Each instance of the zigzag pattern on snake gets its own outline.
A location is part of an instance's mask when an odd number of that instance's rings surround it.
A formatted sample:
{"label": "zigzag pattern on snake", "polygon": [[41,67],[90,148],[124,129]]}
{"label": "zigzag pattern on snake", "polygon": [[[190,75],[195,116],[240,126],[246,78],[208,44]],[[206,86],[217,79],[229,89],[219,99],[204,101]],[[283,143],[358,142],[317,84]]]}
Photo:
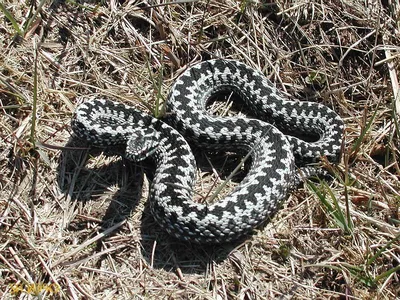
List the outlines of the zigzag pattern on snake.
{"label": "zigzag pattern on snake", "polygon": [[[304,163],[317,162],[322,155],[334,162],[339,161],[344,125],[342,119],[332,110],[323,105],[311,102],[290,101],[283,98],[269,80],[260,72],[237,61],[217,59],[196,64],[184,71],[173,84],[167,100],[167,117],[162,121],[126,105],[102,99],[89,101],[79,105],[72,121],[72,128],[77,135],[96,145],[126,145],[125,156],[134,161],[150,158],[155,161],[156,167],[149,194],[150,208],[157,222],[172,235],[180,239],[197,243],[221,243],[235,240],[247,234],[267,220],[276,212],[295,184],[298,176],[296,166],[309,175],[316,171]],[[210,205],[192,202],[196,166],[195,159],[187,141],[206,150],[217,150],[251,153],[251,164],[249,172],[239,185],[225,198]],[[251,113],[252,118],[234,117],[220,117],[208,114],[205,109],[207,102],[213,95],[229,90],[239,96]],[[311,142],[300,139],[298,135],[318,136],[316,140]]]}

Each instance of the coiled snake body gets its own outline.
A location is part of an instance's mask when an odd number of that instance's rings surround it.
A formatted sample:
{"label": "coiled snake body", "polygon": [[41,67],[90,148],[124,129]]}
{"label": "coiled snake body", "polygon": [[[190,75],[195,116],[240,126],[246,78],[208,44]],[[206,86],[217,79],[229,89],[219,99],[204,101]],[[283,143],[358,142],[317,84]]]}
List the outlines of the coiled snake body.
{"label": "coiled snake body", "polygon": [[[97,145],[126,145],[125,157],[137,161],[150,157],[156,162],[156,168],[149,195],[151,211],[158,223],[176,238],[198,243],[220,243],[235,240],[249,233],[274,214],[295,183],[297,177],[296,166],[302,169],[307,176],[315,170],[303,163],[317,161],[322,154],[335,163],[339,158],[342,140],[343,120],[334,112],[322,104],[285,100],[263,74],[237,61],[217,59],[203,62],[188,69],[180,75],[172,87],[167,102],[167,116],[163,122],[128,106],[107,100],[92,100],[79,105],[72,121],[72,128],[77,135]],[[209,205],[192,202],[196,166],[194,157],[185,138],[196,146],[206,149],[250,153],[251,163],[249,172],[239,185],[221,201]],[[219,117],[206,113],[205,106],[212,95],[229,90],[238,95],[255,118]],[[299,134],[317,136],[316,141],[308,142],[294,136]],[[286,135],[281,132],[288,132],[293,135]]]}

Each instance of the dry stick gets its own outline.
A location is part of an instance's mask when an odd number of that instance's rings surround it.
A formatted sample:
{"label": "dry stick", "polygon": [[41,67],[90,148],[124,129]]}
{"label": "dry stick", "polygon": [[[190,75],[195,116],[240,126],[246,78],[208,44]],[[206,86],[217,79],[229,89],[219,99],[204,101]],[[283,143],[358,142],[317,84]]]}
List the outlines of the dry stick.
{"label": "dry stick", "polygon": [[[246,155],[241,161],[230,174],[223,183],[219,185],[215,192],[213,194],[210,199],[211,204],[214,200],[222,190],[228,183],[237,173],[243,166],[248,159],[250,158],[254,151],[254,147],[258,145],[255,145]],[[261,143],[261,138],[260,140],[257,144]],[[267,135],[265,134],[262,138]]]}
{"label": "dry stick", "polygon": [[9,250],[11,254],[14,258],[17,264],[21,269],[23,273],[22,275],[16,268],[15,270],[14,266],[0,253],[0,258],[8,267],[12,272],[15,275],[23,282],[28,284],[33,282],[33,280],[29,273],[28,273],[26,269],[23,265],[19,258],[16,254],[12,247],[9,247]]}
{"label": "dry stick", "polygon": [[51,271],[49,267],[40,255],[38,255],[38,257],[42,265],[45,269],[52,280],[55,285],[56,283],[57,288],[59,288],[59,290],[61,285],[58,282],[56,277]]}
{"label": "dry stick", "polygon": [[[0,74],[0,83],[4,85],[6,88],[6,90],[2,90],[2,94],[3,93],[9,94],[16,97],[24,101],[26,104],[28,101],[25,96],[20,90],[20,89],[15,86],[15,85],[8,81],[7,77],[2,74]],[[2,109],[9,108],[15,108],[11,105],[6,105],[8,106],[1,106]],[[22,105],[14,105],[18,108]]]}
{"label": "dry stick", "polygon": [[151,8],[153,8],[157,7],[170,5],[181,4],[190,3],[200,1],[198,0],[177,0],[179,1],[174,1],[163,3],[156,4],[152,5],[149,5],[145,7],[146,9]]}
{"label": "dry stick", "polygon": [[127,222],[124,220],[122,221],[117,223],[111,227],[105,230],[105,231],[98,234],[94,237],[88,240],[72,251],[68,253],[52,266],[53,267],[59,265],[64,261],[72,256],[76,254],[83,249],[98,240],[103,238]]}
{"label": "dry stick", "polygon": [[[400,116],[400,91],[398,79],[395,66],[394,66],[390,48],[386,47],[385,48],[385,54],[389,71],[392,86],[394,101],[395,110],[393,116],[394,118],[393,123],[394,121],[395,131],[396,129],[398,120]],[[400,168],[398,163],[396,159],[393,160],[395,160],[394,165],[394,166],[398,173],[400,172]],[[394,149],[394,144],[391,148],[392,154],[394,158],[396,158],[396,153]],[[385,34],[383,38],[384,41],[388,40],[387,39],[387,35]],[[396,119],[396,113],[398,117]]]}
{"label": "dry stick", "polygon": [[106,254],[110,253],[115,252],[119,249],[125,248],[127,246],[124,244],[119,244],[121,245],[115,246],[116,247],[106,249],[100,252],[96,252],[96,253],[90,256],[84,257],[84,258],[69,262],[61,263],[62,266],[67,266],[71,268],[73,268],[77,266],[80,266],[91,260],[95,258],[104,256]]}
{"label": "dry stick", "polygon": [[369,33],[350,46],[340,59],[338,65],[339,69],[342,65],[343,61],[350,52],[351,51],[358,45],[363,41],[367,39],[372,35],[376,33],[376,28]]}
{"label": "dry stick", "polygon": [[[241,32],[242,35],[246,37],[250,44],[257,49],[259,53],[264,53],[264,52],[255,41],[253,41],[250,37],[245,31],[232,21],[230,20],[228,20],[231,26],[232,26],[240,32]],[[272,69],[274,74],[276,74],[279,81],[282,87],[284,88],[284,85],[282,80],[278,73],[279,73],[276,69],[275,65],[272,62],[267,55],[263,55],[263,56],[265,60]],[[251,63],[252,59],[245,53],[242,53]]]}
{"label": "dry stick", "polygon": [[123,100],[127,100],[131,101],[133,99],[137,100],[139,104],[143,105],[145,107],[151,112],[151,108],[149,104],[148,104],[144,101],[132,90],[130,90],[134,95],[137,98],[131,97],[127,97],[117,93],[112,90],[103,89],[98,87],[98,86],[93,85],[84,83],[77,80],[66,78],[61,78],[66,82],[76,84],[94,89],[99,92],[99,93],[108,95],[114,98]]}
{"label": "dry stick", "polygon": [[389,58],[391,58],[391,51],[387,48],[385,48],[385,53],[386,59],[388,59],[387,63],[389,71],[393,93],[393,95],[395,103],[395,107],[397,115],[400,117],[400,91],[398,79],[395,66],[394,67],[393,60]]}
{"label": "dry stick", "polygon": [[229,175],[226,179],[222,184],[220,184],[216,190],[210,198],[210,199],[211,204],[218,195],[219,195],[222,190],[228,183],[237,173],[242,167],[246,161],[248,159],[249,159],[253,152],[253,149],[251,149],[241,161]]}

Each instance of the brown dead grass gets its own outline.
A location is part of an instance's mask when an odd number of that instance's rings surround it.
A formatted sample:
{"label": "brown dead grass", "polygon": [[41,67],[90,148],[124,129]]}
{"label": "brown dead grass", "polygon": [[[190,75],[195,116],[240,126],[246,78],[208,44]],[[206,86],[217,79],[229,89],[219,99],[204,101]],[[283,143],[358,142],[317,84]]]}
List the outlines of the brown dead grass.
{"label": "brown dead grass", "polygon": [[[400,7],[396,1],[276,1],[192,1],[188,3],[158,5],[158,1],[111,1],[106,4],[94,1],[51,1],[44,4],[7,0],[3,4],[23,29],[23,37],[15,37],[16,30],[4,15],[0,20],[0,169],[0,287],[2,298],[33,297],[37,291],[47,298],[96,299],[160,299],[257,299],[287,298],[304,299],[340,298],[359,299],[392,299],[399,297],[400,253],[399,238],[400,168],[398,115],[400,108],[398,79],[400,50]],[[148,166],[135,166],[117,157],[101,155],[72,139],[69,124],[79,96],[108,96],[143,109],[154,108],[157,99],[162,100],[177,75],[189,65],[213,57],[234,58],[260,69],[289,97],[314,100],[330,106],[344,118],[346,125],[343,161],[331,170],[337,174],[329,186],[343,212],[347,211],[354,228],[346,234],[308,185],[293,193],[281,210],[267,226],[245,241],[232,245],[208,247],[192,246],[172,239],[154,223],[146,205],[148,183],[143,174]],[[35,89],[35,60],[37,64],[37,95],[36,127],[31,130]],[[214,181],[213,177],[207,176],[198,186],[204,196]],[[220,162],[219,172],[223,171],[224,161]]]}

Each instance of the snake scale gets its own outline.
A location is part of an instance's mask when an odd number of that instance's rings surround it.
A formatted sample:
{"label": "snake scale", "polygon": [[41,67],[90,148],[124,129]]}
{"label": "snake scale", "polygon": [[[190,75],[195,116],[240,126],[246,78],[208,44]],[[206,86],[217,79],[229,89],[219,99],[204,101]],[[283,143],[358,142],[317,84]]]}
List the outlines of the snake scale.
{"label": "snake scale", "polygon": [[[332,162],[339,161],[344,125],[342,119],[332,110],[321,104],[310,102],[290,101],[283,98],[269,80],[260,72],[240,62],[232,60],[216,59],[202,62],[187,69],[177,78],[170,91],[166,105],[167,114],[163,121],[123,104],[103,99],[90,100],[79,105],[72,120],[72,127],[77,136],[97,145],[126,145],[125,155],[129,160],[140,161],[150,157],[155,163],[156,167],[149,194],[150,207],[156,221],[172,235],[180,239],[196,243],[219,243],[230,242],[246,235],[272,217],[296,183],[299,174],[298,167],[307,176],[317,172],[309,163],[318,161],[321,156],[325,156]],[[192,200],[195,181],[196,163],[188,142],[205,150],[232,151],[251,155],[251,164],[248,173],[238,186],[225,198],[212,204],[197,203]],[[244,103],[252,117],[220,117],[206,113],[206,104],[212,96],[224,92],[232,92]],[[300,135],[317,137],[310,141],[296,137]]]}

